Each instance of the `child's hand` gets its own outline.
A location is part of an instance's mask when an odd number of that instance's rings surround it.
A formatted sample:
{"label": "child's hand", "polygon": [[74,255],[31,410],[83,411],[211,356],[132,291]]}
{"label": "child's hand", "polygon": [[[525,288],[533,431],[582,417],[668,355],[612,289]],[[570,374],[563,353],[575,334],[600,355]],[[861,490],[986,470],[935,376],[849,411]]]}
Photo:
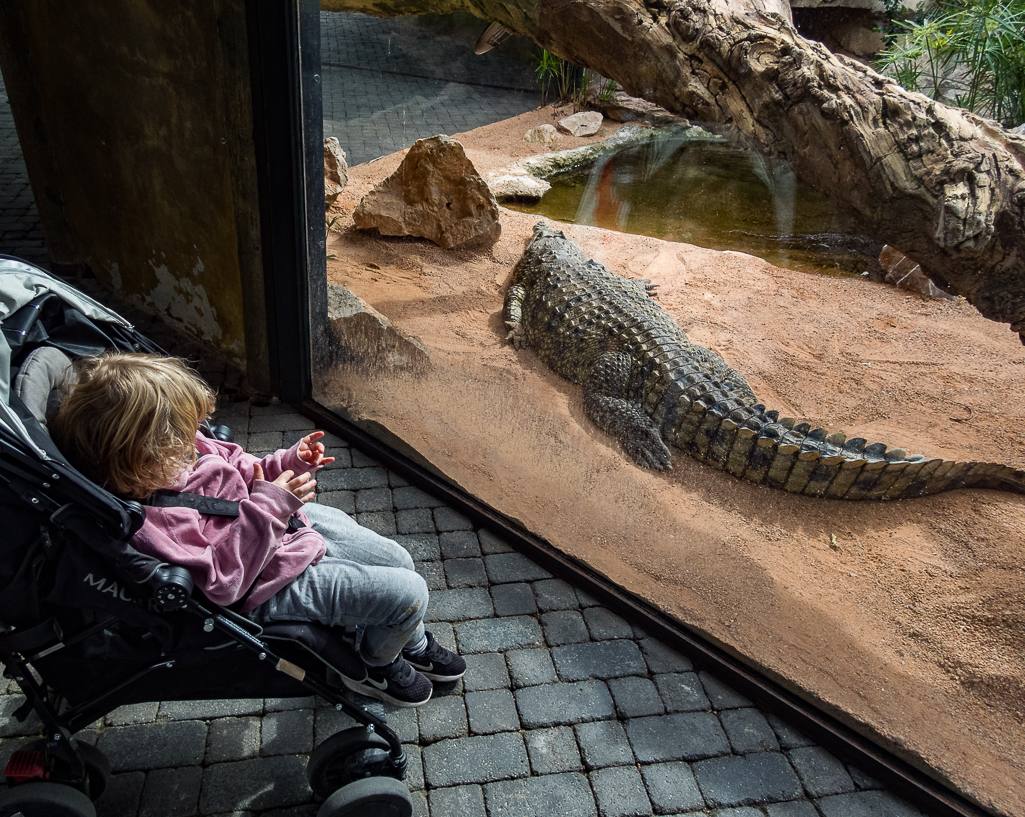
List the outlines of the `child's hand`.
{"label": "child's hand", "polygon": [[320,431],[315,431],[302,438],[299,444],[298,453],[299,458],[315,469],[334,462],[334,457],[324,457],[325,448],[322,442],[314,442],[324,436],[324,432]]}
{"label": "child's hand", "polygon": [[[317,483],[308,472],[295,476],[293,471],[286,470],[271,482],[285,489],[305,503],[313,499],[315,494],[313,489]],[[254,463],[254,480],[265,480],[263,469],[259,463]]]}

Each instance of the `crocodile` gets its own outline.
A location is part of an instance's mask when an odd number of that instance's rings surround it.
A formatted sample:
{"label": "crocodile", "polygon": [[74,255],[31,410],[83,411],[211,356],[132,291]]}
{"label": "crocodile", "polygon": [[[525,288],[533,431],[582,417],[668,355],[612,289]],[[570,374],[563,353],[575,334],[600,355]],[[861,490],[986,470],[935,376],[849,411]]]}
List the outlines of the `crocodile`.
{"label": "crocodile", "polygon": [[522,258],[516,263],[502,311],[510,342],[515,349],[530,348],[558,375],[583,387],[585,413],[598,427],[618,440],[625,451],[638,465],[661,470],[671,468],[670,445],[705,463],[752,482],[806,496],[864,500],[885,500],[922,496],[960,488],[990,488],[1025,494],[1025,471],[994,463],[960,462],[907,454],[905,450],[813,427],[765,408],[743,377],[714,352],[690,341],[670,315],[653,300],[655,287],[649,282],[622,278],[586,255],[562,233],[539,221]]}

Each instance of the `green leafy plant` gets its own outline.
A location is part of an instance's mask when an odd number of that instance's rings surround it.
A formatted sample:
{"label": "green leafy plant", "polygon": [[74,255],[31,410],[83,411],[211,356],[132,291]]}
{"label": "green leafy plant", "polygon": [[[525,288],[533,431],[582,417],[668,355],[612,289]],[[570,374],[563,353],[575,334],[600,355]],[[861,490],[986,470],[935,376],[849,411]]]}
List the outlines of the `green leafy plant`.
{"label": "green leafy plant", "polygon": [[887,48],[880,54],[879,67],[905,87],[992,118],[1009,127],[1025,123],[1025,0],[945,0],[917,21],[897,22]]}
{"label": "green leafy plant", "polygon": [[547,104],[549,94],[554,90],[556,101],[572,101],[578,94],[582,76],[585,72],[580,68],[542,48],[535,71],[538,84],[541,86],[542,100],[542,105]]}

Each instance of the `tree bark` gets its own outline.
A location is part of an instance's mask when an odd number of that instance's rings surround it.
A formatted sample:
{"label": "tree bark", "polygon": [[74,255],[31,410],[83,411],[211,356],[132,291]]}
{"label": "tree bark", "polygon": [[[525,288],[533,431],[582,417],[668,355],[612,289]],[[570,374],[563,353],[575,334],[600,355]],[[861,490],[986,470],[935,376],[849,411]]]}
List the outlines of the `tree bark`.
{"label": "tree bark", "polygon": [[1010,133],[993,122],[906,91],[885,76],[799,36],[791,22],[789,5],[783,0],[393,0],[321,0],[322,9],[386,16],[463,10],[527,36],[550,51],[616,81],[627,92],[694,120],[716,125],[734,141],[789,162],[799,178],[855,215],[865,233],[902,251],[919,264],[940,287],[963,296],[990,320],[1007,323],[1025,340],[1025,137]]}

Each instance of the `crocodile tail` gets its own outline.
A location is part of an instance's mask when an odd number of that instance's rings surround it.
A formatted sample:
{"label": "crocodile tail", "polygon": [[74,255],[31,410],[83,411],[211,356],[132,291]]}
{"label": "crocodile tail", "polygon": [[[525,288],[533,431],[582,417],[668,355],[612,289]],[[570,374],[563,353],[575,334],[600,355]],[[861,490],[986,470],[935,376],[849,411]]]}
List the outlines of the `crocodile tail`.
{"label": "crocodile tail", "polygon": [[711,388],[704,393],[689,393],[680,397],[669,438],[676,445],[698,459],[751,482],[808,496],[863,500],[884,500],[922,496],[962,488],[988,488],[1025,494],[1025,471],[994,463],[958,462],[907,454],[904,450],[845,436],[780,416],[762,405],[746,406]]}

